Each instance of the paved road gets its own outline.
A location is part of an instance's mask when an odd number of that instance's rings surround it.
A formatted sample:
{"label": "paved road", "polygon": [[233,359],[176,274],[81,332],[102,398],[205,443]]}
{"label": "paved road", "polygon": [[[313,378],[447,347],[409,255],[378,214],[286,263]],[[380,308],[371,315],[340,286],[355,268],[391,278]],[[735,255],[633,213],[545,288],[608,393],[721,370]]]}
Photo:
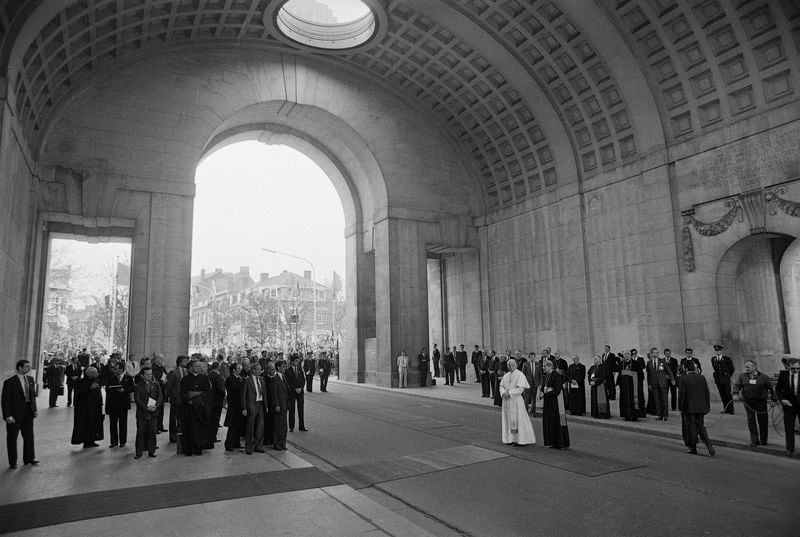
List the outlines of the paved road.
{"label": "paved road", "polygon": [[[438,401],[402,393],[337,383],[328,394],[306,394],[306,423],[311,431],[290,433],[290,441],[322,468],[373,498],[382,497],[384,502],[408,516],[427,521],[427,528],[438,534],[497,537],[528,535],[600,536],[745,535],[797,537],[800,533],[800,461],[720,447],[715,457],[684,455],[680,441],[579,424],[569,426],[573,449],[558,451],[537,446],[511,447],[500,443],[499,410],[449,401]],[[541,441],[541,422],[535,419],[536,436]]]}

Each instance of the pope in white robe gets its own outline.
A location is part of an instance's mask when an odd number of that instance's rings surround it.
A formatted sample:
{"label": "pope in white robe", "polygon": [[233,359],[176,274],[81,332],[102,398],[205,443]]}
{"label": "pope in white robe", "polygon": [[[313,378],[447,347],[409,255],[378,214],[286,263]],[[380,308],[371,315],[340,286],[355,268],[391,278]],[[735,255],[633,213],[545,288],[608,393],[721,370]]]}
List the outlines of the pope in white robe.
{"label": "pope in white robe", "polygon": [[523,445],[536,443],[535,433],[522,396],[524,390],[530,387],[524,374],[517,370],[517,362],[513,359],[509,359],[507,365],[509,370],[503,377],[500,384],[500,392],[502,399],[502,441],[507,444]]}

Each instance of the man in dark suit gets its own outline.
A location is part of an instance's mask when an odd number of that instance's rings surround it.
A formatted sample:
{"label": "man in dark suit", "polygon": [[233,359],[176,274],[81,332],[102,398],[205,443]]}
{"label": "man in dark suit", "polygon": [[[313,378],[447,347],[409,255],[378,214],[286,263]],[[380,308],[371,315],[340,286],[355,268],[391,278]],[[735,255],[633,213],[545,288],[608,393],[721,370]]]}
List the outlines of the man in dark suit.
{"label": "man in dark suit", "polygon": [[647,366],[647,378],[648,384],[651,394],[655,401],[656,419],[666,421],[668,418],[668,402],[667,398],[670,385],[677,383],[667,360],[659,356],[659,351],[657,347],[650,350]]}
{"label": "man in dark suit", "polygon": [[715,456],[715,451],[704,425],[704,417],[710,410],[710,395],[706,379],[696,371],[694,363],[690,361],[685,365],[685,373],[679,377],[678,402],[678,408],[681,412],[683,437],[686,447],[685,452],[692,454],[697,454],[697,444],[698,436],[706,446],[710,456]]}
{"label": "man in dark suit", "polygon": [[28,375],[32,366],[28,360],[19,360],[16,364],[16,374],[6,379],[3,385],[1,398],[2,404],[2,416],[6,423],[7,435],[7,446],[9,465],[11,469],[17,468],[17,437],[21,432],[23,440],[23,464],[37,465],[39,461],[35,459],[33,419],[37,417],[36,396],[36,388],[33,378]]}
{"label": "man in dark suit", "polygon": [[791,457],[795,448],[795,424],[800,418],[800,360],[791,357],[788,361],[789,369],[780,372],[778,378],[776,389],[777,396],[781,403],[783,408],[783,419],[785,431],[785,435],[786,455]]}
{"label": "man in dark suit", "polygon": [[228,429],[225,442],[225,450],[230,451],[241,448],[240,439],[244,434],[244,430],[241,401],[241,391],[243,380],[240,374],[241,370],[241,365],[235,362],[230,365],[230,375],[226,380],[225,384],[228,401],[228,405],[224,424]]}
{"label": "man in dark suit", "polygon": [[723,346],[718,344],[714,344],[715,355],[711,360],[713,371],[713,377],[723,404],[723,412],[730,414],[734,414],[734,408],[732,400],[731,387],[731,379],[734,373],[734,366],[731,358],[722,354]]}
{"label": "man in dark suit", "polygon": [[293,433],[295,422],[295,408],[297,411],[300,431],[306,431],[304,420],[304,400],[303,389],[305,382],[305,378],[299,364],[301,358],[297,355],[292,355],[290,359],[291,362],[285,374],[286,380],[290,389],[289,394],[289,413],[288,417],[289,423],[289,431]]}
{"label": "man in dark suit", "polygon": [[57,398],[62,394],[63,390],[65,375],[66,364],[61,356],[57,355],[52,358],[52,359],[48,368],[45,368],[44,372],[47,378],[47,383],[49,391],[49,407],[53,408],[57,407]]}
{"label": "man in dark suit", "polygon": [[271,376],[271,371],[268,370],[266,379],[269,398],[269,411],[273,417],[273,424],[272,439],[274,450],[286,450],[286,442],[288,427],[287,421],[291,390],[287,381],[286,375],[287,367],[284,360],[279,360],[275,362],[275,374]]}
{"label": "man in dark suit", "polygon": [[139,459],[146,448],[149,457],[156,457],[156,436],[158,412],[163,400],[160,383],[154,381],[151,367],[143,367],[141,371],[141,382],[135,385],[134,399],[136,406],[136,420],[137,428],[135,444],[135,458]]}
{"label": "man in dark suit", "polygon": [[603,385],[606,392],[606,396],[608,400],[616,400],[616,386],[614,380],[614,373],[618,368],[618,358],[613,352],[612,354],[610,345],[605,345],[604,351],[601,355],[601,362],[602,368],[606,375]]}
{"label": "man in dark suit", "polygon": [[330,359],[327,354],[323,352],[323,353],[320,357],[318,365],[318,372],[320,379],[320,388],[321,392],[327,392],[328,379],[331,372],[331,363]]}
{"label": "man in dark suit", "polygon": [[124,364],[115,361],[112,366],[112,372],[105,387],[106,391],[105,412],[109,416],[110,428],[110,447],[125,447],[127,440],[127,432],[128,412],[130,408],[130,395],[134,390],[134,382],[132,377],[124,374],[125,370]]}
{"label": "man in dark suit", "polygon": [[433,344],[432,358],[434,369],[434,377],[440,377],[440,361],[441,355],[440,351],[437,346],[437,344]]}
{"label": "man in dark suit", "polygon": [[303,372],[305,376],[305,385],[306,391],[310,393],[313,392],[313,379],[315,375],[316,371],[316,363],[312,351],[308,351],[304,360],[303,361]]}
{"label": "man in dark suit", "polygon": [[67,406],[69,407],[72,405],[73,393],[78,381],[82,376],[83,369],[77,357],[73,357],[70,364],[66,368],[65,372],[67,396]]}
{"label": "man in dark suit", "polygon": [[461,344],[458,351],[455,351],[455,357],[457,366],[457,370],[455,374],[456,382],[466,382],[466,376],[467,354],[464,349],[464,345]]}
{"label": "man in dark suit", "polygon": [[264,453],[264,429],[267,406],[267,395],[266,386],[260,370],[260,365],[257,361],[251,365],[251,375],[243,380],[241,388],[241,401],[242,415],[246,418],[245,433],[245,452],[251,456],[253,452]]}
{"label": "man in dark suit", "polygon": [[664,358],[668,363],[675,378],[676,383],[669,385],[670,399],[670,407],[672,411],[677,411],[677,384],[679,373],[678,367],[679,365],[677,358],[673,357],[670,349],[666,348],[664,350]]}
{"label": "man in dark suit", "polygon": [[479,345],[475,345],[471,357],[471,362],[473,366],[476,378],[475,382],[477,383],[481,382],[480,364],[483,354],[480,350]]}
{"label": "man in dark suit", "polygon": [[685,371],[687,371],[686,366],[687,362],[692,362],[697,373],[702,375],[702,368],[699,359],[693,356],[693,350],[690,348],[686,348],[684,352],[685,353],[685,357],[681,359],[679,367],[679,374],[684,374]]}

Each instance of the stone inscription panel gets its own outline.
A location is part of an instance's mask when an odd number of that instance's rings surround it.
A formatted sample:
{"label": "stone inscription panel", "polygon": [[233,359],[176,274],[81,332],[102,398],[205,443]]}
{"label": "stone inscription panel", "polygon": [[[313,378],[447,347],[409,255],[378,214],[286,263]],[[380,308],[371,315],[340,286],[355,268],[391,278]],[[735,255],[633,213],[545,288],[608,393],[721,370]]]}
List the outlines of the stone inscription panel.
{"label": "stone inscription panel", "polygon": [[686,209],[693,205],[768,186],[782,183],[800,177],[800,125],[796,122],[790,126],[762,133],[676,162],[676,168],[681,209]]}

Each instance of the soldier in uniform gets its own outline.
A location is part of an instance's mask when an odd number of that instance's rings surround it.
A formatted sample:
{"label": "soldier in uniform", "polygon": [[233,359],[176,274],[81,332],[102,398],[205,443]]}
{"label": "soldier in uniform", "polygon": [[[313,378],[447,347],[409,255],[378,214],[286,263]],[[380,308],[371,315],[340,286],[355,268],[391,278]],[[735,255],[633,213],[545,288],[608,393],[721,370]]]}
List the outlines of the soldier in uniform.
{"label": "soldier in uniform", "polygon": [[723,412],[730,414],[734,414],[731,391],[731,379],[734,373],[734,367],[731,358],[722,354],[723,346],[715,343],[714,348],[716,354],[711,360],[713,371],[713,377],[723,404]]}

